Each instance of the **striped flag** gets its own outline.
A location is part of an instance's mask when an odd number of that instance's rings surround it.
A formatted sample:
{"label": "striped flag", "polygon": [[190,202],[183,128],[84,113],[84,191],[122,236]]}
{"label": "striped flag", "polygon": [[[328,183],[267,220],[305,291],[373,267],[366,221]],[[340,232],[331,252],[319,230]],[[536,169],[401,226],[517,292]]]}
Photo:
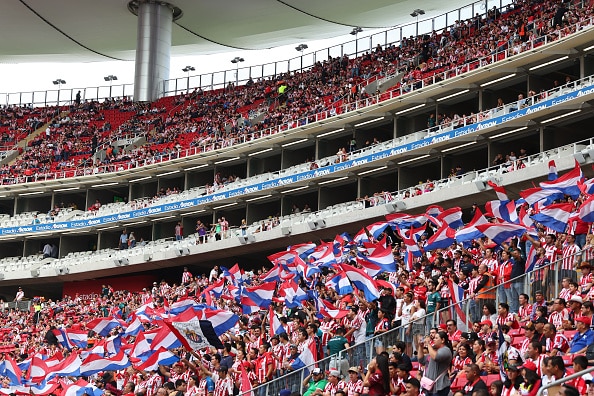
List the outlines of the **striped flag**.
{"label": "striped flag", "polygon": [[466,324],[471,329],[472,325],[470,318],[467,318],[464,310],[462,307],[462,302],[464,299],[464,289],[450,279],[448,279],[448,288],[449,288],[453,303],[455,304],[454,307],[456,314],[462,323]]}

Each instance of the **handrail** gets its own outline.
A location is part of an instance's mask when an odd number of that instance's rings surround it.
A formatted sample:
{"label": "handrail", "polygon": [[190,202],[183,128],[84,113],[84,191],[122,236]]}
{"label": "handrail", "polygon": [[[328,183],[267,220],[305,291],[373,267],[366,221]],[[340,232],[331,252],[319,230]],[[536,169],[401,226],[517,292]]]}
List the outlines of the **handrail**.
{"label": "handrail", "polygon": [[545,385],[540,388],[535,396],[542,396],[545,390],[555,386],[560,385],[566,382],[582,376],[588,373],[594,372],[594,365],[593,367],[589,367],[581,371],[574,373],[552,382]]}
{"label": "handrail", "polygon": [[[240,395],[245,395],[250,392],[259,391],[263,391],[265,386],[266,387],[270,386],[272,382],[280,381],[288,377],[300,372],[303,381],[303,374],[306,369],[312,366],[316,366],[324,360],[329,358],[331,356],[328,356],[302,368],[290,372],[280,377],[276,378],[271,381],[253,388],[248,392],[240,393]],[[386,332],[366,339],[363,343],[357,344],[350,347],[346,350],[341,351],[341,355],[349,351],[368,343],[372,345],[375,340],[382,337],[387,337],[396,333],[400,330],[405,328],[408,324],[393,328]],[[491,287],[480,292],[480,294],[487,293],[495,291],[499,288],[506,284],[510,284],[522,278],[526,279],[535,272],[543,270],[543,268],[538,268],[502,283]],[[439,309],[441,311],[448,310],[458,306],[462,307],[463,304],[468,302],[473,299],[469,297]],[[563,262],[564,258],[561,258],[551,263],[546,267],[553,267]],[[426,314],[426,315],[413,321],[409,322],[409,324],[414,322],[415,321],[424,321],[433,314]],[[571,255],[574,256],[581,255],[581,251],[580,253]],[[565,377],[565,379],[571,379],[576,377]],[[594,372],[594,367],[591,368]],[[467,316],[467,323],[469,318]]]}

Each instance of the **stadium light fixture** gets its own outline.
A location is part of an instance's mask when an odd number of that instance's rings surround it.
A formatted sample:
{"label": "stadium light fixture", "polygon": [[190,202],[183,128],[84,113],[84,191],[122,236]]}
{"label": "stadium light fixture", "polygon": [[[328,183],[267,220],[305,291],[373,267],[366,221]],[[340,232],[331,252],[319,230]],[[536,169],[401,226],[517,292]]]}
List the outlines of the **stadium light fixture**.
{"label": "stadium light fixture", "polygon": [[303,51],[307,49],[308,49],[308,45],[306,44],[299,44],[295,49],[303,54]]}
{"label": "stadium light fixture", "polygon": [[282,145],[283,148],[291,146],[302,143],[308,141],[308,140],[309,139],[305,138],[303,139],[302,139],[287,143],[283,144]]}
{"label": "stadium light fixture", "polygon": [[54,85],[58,85],[57,102],[58,107],[60,104],[60,95],[61,85],[67,84],[65,83],[67,82],[63,79],[58,78],[58,79],[53,80],[52,82]]}
{"label": "stadium light fixture", "polygon": [[381,116],[383,117],[377,117],[377,118],[366,121],[359,123],[358,123],[353,126],[358,127],[365,125],[376,122],[377,121],[383,120],[385,117]]}
{"label": "stadium light fixture", "polygon": [[418,109],[426,106],[426,104],[418,104],[420,105],[413,106],[413,107],[402,110],[395,113],[397,115],[405,114],[405,113]]}
{"label": "stadium light fixture", "polygon": [[583,52],[587,52],[593,49],[594,49],[594,45],[591,45],[591,46],[584,48]]}
{"label": "stadium light fixture", "polygon": [[228,162],[234,161],[240,159],[240,157],[231,157],[233,158],[229,158],[221,160],[214,162],[214,164],[219,165],[217,164],[222,164]]}
{"label": "stadium light fixture", "polygon": [[256,156],[257,155],[268,152],[273,150],[273,148],[266,148],[253,153],[248,154],[248,157]]}
{"label": "stadium light fixture", "polygon": [[567,55],[560,58],[555,59],[541,64],[539,64],[528,69],[531,71],[539,69],[543,67],[545,67],[567,59],[570,57],[568,56]]}
{"label": "stadium light fixture", "polygon": [[398,165],[402,165],[415,161],[420,160],[426,158],[427,158],[431,155],[426,154],[428,155],[423,155],[418,157],[412,158],[404,161],[398,162]]}
{"label": "stadium light fixture", "polygon": [[93,185],[90,187],[95,188],[107,187],[117,185],[120,183],[118,182],[107,182],[109,183],[105,183]]}
{"label": "stadium light fixture", "polygon": [[548,123],[562,118],[576,114],[582,111],[579,109],[574,111],[557,116],[541,121],[542,124]]}
{"label": "stadium light fixture", "polygon": [[365,171],[358,174],[358,176],[361,176],[369,174],[386,169],[387,169],[387,166],[382,166],[377,168]]}
{"label": "stadium light fixture", "polygon": [[325,137],[333,134],[341,132],[345,130],[344,128],[341,128],[336,130],[328,132],[327,132],[317,135],[317,138]]}
{"label": "stadium light fixture", "polygon": [[442,150],[442,153],[447,152],[453,151],[458,149],[462,148],[476,144],[476,142],[470,142],[468,143],[467,143],[452,147]]}
{"label": "stadium light fixture", "polygon": [[208,166],[208,164],[200,164],[202,165],[197,165],[192,167],[186,168],[185,171],[189,171],[198,169],[203,168]]}
{"label": "stadium light fixture", "polygon": [[130,183],[138,182],[150,179],[153,177],[151,176],[144,176],[146,177],[142,177],[137,179],[130,180]]}
{"label": "stadium light fixture", "polygon": [[352,35],[356,36],[364,30],[360,27],[354,27],[350,33]]}
{"label": "stadium light fixture", "polygon": [[301,190],[309,188],[309,186],[300,186],[302,187],[298,187],[291,189],[283,191],[281,191],[281,194],[285,194],[298,191]]}
{"label": "stadium light fixture", "polygon": [[244,200],[247,202],[252,202],[260,200],[271,197],[272,195],[270,194],[269,194],[262,196],[248,199]]}
{"label": "stadium light fixture", "polygon": [[214,209],[212,210],[216,210],[229,207],[234,206],[238,204],[237,202],[233,202],[233,203],[226,204],[212,208]]}
{"label": "stadium light fixture", "polygon": [[418,19],[418,16],[426,14],[425,13],[425,11],[421,9],[415,9],[410,15],[413,17],[417,17]]}
{"label": "stadium light fixture", "polygon": [[442,97],[437,99],[436,101],[438,102],[442,101],[458,96],[469,92],[469,89],[465,89],[465,90],[460,91],[453,94]]}
{"label": "stadium light fixture", "polygon": [[522,131],[528,129],[528,127],[521,127],[509,131],[494,135],[489,137],[491,139],[493,139],[511,134],[517,132]]}
{"label": "stadium light fixture", "polygon": [[117,81],[118,80],[117,76],[113,75],[107,75],[109,76],[104,76],[104,79],[105,81],[110,83],[109,97],[111,98],[112,96],[112,87],[113,81]]}
{"label": "stadium light fixture", "polygon": [[163,173],[157,175],[157,177],[161,177],[170,175],[175,174],[180,172],[180,170],[174,170],[170,171]]}
{"label": "stadium light fixture", "polygon": [[190,72],[191,72],[195,71],[195,67],[188,65],[182,69],[182,71],[187,73],[187,88],[189,92],[190,84]]}
{"label": "stadium light fixture", "polygon": [[343,176],[345,177],[341,177],[330,180],[325,181],[317,183],[319,184],[317,185],[324,185],[340,181],[348,179],[348,176]]}
{"label": "stadium light fixture", "polygon": [[240,57],[236,57],[230,61],[234,64],[236,65],[236,87],[238,84],[238,73],[239,63],[244,62],[245,60],[244,58]]}
{"label": "stadium light fixture", "polygon": [[518,74],[515,73],[501,77],[497,79],[488,81],[480,85],[483,87],[485,87],[505,80],[511,78],[515,77]]}

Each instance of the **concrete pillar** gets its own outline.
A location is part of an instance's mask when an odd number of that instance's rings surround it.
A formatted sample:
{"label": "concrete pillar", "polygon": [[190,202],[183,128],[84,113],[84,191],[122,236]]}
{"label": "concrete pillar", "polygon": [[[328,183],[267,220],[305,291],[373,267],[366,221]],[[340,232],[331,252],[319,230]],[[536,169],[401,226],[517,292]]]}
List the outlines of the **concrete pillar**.
{"label": "concrete pillar", "polygon": [[164,89],[163,82],[169,79],[170,61],[170,54],[173,20],[181,17],[181,10],[165,2],[149,0],[138,0],[136,8],[129,8],[138,16],[137,33],[137,40],[135,68],[134,101],[153,101],[159,98],[160,94]]}

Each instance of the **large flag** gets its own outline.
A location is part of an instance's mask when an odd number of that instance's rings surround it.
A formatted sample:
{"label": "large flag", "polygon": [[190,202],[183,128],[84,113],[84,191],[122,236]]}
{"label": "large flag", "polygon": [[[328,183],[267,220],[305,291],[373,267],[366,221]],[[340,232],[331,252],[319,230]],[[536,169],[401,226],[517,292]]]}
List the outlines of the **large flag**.
{"label": "large flag", "polygon": [[489,223],[487,224],[482,224],[477,226],[477,229],[483,233],[486,236],[495,242],[495,243],[500,244],[514,237],[520,238],[526,231],[526,227],[520,225],[507,223]]}
{"label": "large flag", "polygon": [[294,370],[305,368],[305,374],[308,375],[310,371],[310,367],[314,365],[317,360],[316,342],[310,342],[307,348],[304,348],[300,355],[291,363],[291,368]]}
{"label": "large flag", "polygon": [[148,371],[157,370],[159,365],[166,365],[164,366],[172,365],[180,360],[180,358],[169,351],[162,347],[157,350],[152,352],[148,358],[143,362],[139,365],[134,367],[136,369],[140,371]]}
{"label": "large flag", "polygon": [[327,288],[335,290],[337,294],[341,295],[345,295],[353,292],[353,288],[348,278],[344,272],[340,272],[329,279],[326,283]]}
{"label": "large flag", "polygon": [[339,265],[355,287],[364,292],[365,297],[368,301],[372,301],[377,299],[381,296],[373,279],[362,270],[359,269],[346,264]]}
{"label": "large flag", "polygon": [[126,326],[125,322],[118,320],[114,318],[96,318],[88,323],[86,327],[91,330],[100,335],[105,337],[115,328],[119,326],[125,328]]}
{"label": "large flag", "polygon": [[88,358],[84,360],[80,368],[80,374],[83,376],[88,376],[103,371],[115,371],[127,368],[130,364],[129,358],[125,355],[123,349],[116,355],[109,358],[105,358],[91,353]]}
{"label": "large flag", "polygon": [[441,224],[447,224],[450,228],[456,229],[463,226],[464,224],[462,220],[462,212],[460,207],[454,207],[444,211],[436,217],[437,219],[443,223]]}
{"label": "large flag", "polygon": [[496,193],[498,200],[503,201],[508,201],[509,199],[505,189],[503,186],[500,186],[493,182],[489,180],[487,183]]}
{"label": "large flag", "polygon": [[456,234],[455,230],[448,226],[449,225],[445,225],[439,229],[438,229],[436,233],[428,239],[427,244],[424,248],[427,251],[438,249],[444,249],[449,247],[455,242],[455,238]]}
{"label": "large flag", "polygon": [[483,236],[482,232],[480,232],[475,226],[482,224],[487,224],[488,220],[484,216],[480,210],[481,209],[476,208],[474,216],[472,220],[463,228],[456,231],[455,236],[456,241],[462,243],[471,241],[479,238]]}
{"label": "large flag", "polygon": [[454,304],[454,309],[457,315],[461,322],[465,324],[469,328],[473,327],[471,322],[469,317],[468,319],[462,306],[462,302],[464,299],[464,289],[450,279],[448,279],[448,286],[452,300]]}
{"label": "large flag", "polygon": [[268,307],[271,303],[273,298],[276,287],[276,282],[267,282],[260,285],[252,287],[245,288],[243,295],[249,298],[257,305],[264,308]]}
{"label": "large flag", "polygon": [[539,213],[533,214],[531,218],[543,225],[561,233],[565,232],[569,219],[574,207],[572,203],[562,203],[558,204],[552,204],[541,209]]}
{"label": "large flag", "polygon": [[348,314],[349,310],[342,310],[337,308],[330,303],[323,299],[318,299],[318,304],[320,313],[325,317],[330,317],[334,319],[340,319],[344,317]]}
{"label": "large flag", "polygon": [[487,215],[494,217],[505,222],[512,223],[517,223],[518,221],[515,202],[513,201],[507,201],[495,200],[486,202],[485,207]]}
{"label": "large flag", "polygon": [[583,174],[580,166],[578,161],[576,159],[574,168],[570,171],[562,176],[552,181],[541,182],[539,185],[544,189],[548,188],[552,188],[560,190],[565,194],[577,198],[580,194],[579,185],[583,178]]}
{"label": "large flag", "polygon": [[44,380],[50,372],[50,370],[43,360],[36,355],[32,357],[29,372],[28,378],[30,381],[38,383]]}
{"label": "large flag", "polygon": [[131,320],[126,329],[126,330],[123,335],[124,337],[135,336],[139,333],[143,331],[144,331],[144,326],[140,318],[133,313],[131,316]]}
{"label": "large flag", "polygon": [[501,380],[504,382],[508,379],[506,374],[506,370],[507,370],[509,366],[508,355],[507,351],[509,347],[505,341],[501,326],[498,327],[499,348],[497,352],[497,356],[499,364],[499,368]]}
{"label": "large flag", "polygon": [[206,320],[210,322],[217,336],[219,336],[234,327],[240,318],[232,312],[228,310],[223,310],[211,309],[207,308],[205,309],[201,309],[196,311],[196,316],[201,320]]}
{"label": "large flag", "polygon": [[558,177],[557,171],[556,164],[554,160],[550,160],[548,166],[549,164],[549,170],[548,179],[549,181],[553,181],[557,179]]}
{"label": "large flag", "polygon": [[550,188],[544,189],[540,187],[535,187],[520,191],[520,195],[529,205],[533,205],[538,202],[544,201],[543,203],[546,205],[556,200],[564,197],[563,191],[554,188]]}
{"label": "large flag", "polygon": [[214,330],[211,322],[206,320],[199,320],[194,311],[187,311],[177,316],[164,321],[166,324],[185,347],[191,350],[198,350],[207,347],[213,346],[218,349],[223,349],[224,347]]}
{"label": "large flag", "polygon": [[8,378],[11,385],[18,385],[22,383],[22,373],[21,369],[13,359],[7,354],[5,354],[5,360],[0,363],[0,375]]}
{"label": "large flag", "polygon": [[269,309],[269,313],[270,337],[274,336],[275,335],[279,335],[286,332],[281,322],[275,313],[273,309],[272,304]]}
{"label": "large flag", "polygon": [[578,214],[579,218],[583,220],[585,222],[594,222],[594,194],[587,199],[587,200],[583,202],[579,209]]}
{"label": "large flag", "polygon": [[50,373],[47,378],[48,380],[56,376],[65,377],[71,376],[75,377],[80,375],[80,369],[82,365],[82,362],[78,355],[74,354],[71,354],[64,360],[57,365],[50,368]]}

